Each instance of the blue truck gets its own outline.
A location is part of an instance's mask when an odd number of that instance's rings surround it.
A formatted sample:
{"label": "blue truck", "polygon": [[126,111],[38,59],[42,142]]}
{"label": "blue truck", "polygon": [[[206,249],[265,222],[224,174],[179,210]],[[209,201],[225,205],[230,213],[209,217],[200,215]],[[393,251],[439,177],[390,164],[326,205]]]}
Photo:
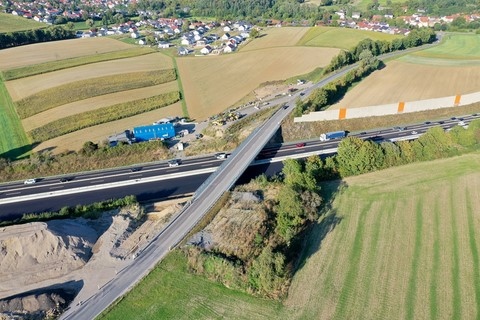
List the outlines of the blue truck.
{"label": "blue truck", "polygon": [[320,141],[326,141],[334,139],[340,139],[346,137],[347,133],[346,131],[336,131],[334,132],[330,132],[321,134],[320,137]]}
{"label": "blue truck", "polygon": [[163,123],[161,124],[155,124],[151,125],[134,127],[133,132],[136,142],[139,142],[153,140],[161,140],[171,138],[175,136],[175,131],[173,123]]}

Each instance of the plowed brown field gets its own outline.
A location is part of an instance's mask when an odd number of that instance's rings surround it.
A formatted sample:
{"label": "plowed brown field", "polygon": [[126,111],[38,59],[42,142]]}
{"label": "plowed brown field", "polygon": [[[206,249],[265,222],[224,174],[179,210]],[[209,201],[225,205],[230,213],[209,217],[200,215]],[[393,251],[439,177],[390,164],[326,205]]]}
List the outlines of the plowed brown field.
{"label": "plowed brown field", "polygon": [[362,107],[409,101],[413,101],[451,96],[458,94],[465,94],[480,91],[480,66],[439,66],[415,64],[397,61],[387,63],[387,67],[382,70],[376,71],[348,92],[340,102],[329,108],[333,109]]}
{"label": "plowed brown field", "polygon": [[76,57],[91,55],[97,53],[111,52],[131,48],[133,46],[110,38],[87,38],[85,39],[76,39],[41,43],[0,50],[0,70],[4,70],[41,63],[49,61],[61,60]]}
{"label": "plowed brown field", "polygon": [[263,82],[275,80],[281,80],[309,72],[318,67],[322,67],[329,63],[332,57],[338,53],[339,49],[325,48],[286,47],[257,50],[253,52],[241,52],[229,55],[198,57],[189,57],[176,59],[182,82],[189,114],[192,118],[200,120],[224,110],[238,101],[259,86]]}
{"label": "plowed brown field", "polygon": [[77,81],[84,80],[101,76],[120,75],[124,73],[148,71],[165,69],[169,69],[173,67],[171,58],[159,53],[156,53],[147,55],[119,60],[115,60],[81,66],[29,77],[5,82],[5,84],[13,100],[16,101],[35,93],[67,83]]}

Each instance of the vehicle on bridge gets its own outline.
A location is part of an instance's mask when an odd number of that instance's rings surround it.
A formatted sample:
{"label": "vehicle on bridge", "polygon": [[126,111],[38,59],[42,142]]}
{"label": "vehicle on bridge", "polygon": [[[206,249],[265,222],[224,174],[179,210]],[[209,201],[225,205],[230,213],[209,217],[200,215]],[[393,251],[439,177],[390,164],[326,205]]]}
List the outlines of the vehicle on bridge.
{"label": "vehicle on bridge", "polygon": [[326,141],[334,139],[339,139],[343,138],[347,136],[347,132],[345,131],[334,131],[336,132],[331,132],[325,133],[320,135],[320,141]]}

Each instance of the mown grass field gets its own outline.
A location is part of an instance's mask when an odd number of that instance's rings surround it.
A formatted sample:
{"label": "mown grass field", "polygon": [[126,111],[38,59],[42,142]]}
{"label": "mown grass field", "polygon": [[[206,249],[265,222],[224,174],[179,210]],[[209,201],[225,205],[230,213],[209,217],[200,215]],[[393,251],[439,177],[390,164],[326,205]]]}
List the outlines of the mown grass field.
{"label": "mown grass field", "polygon": [[296,75],[307,73],[318,67],[327,65],[333,56],[338,53],[338,49],[324,48],[286,47],[282,48],[272,48],[249,52],[240,52],[228,55],[200,57],[188,57],[176,59],[184,91],[190,117],[194,119],[201,120],[224,110],[234,104],[256,88],[262,83],[268,81],[286,79]]}
{"label": "mown grass field", "polygon": [[480,65],[480,35],[470,34],[452,33],[444,36],[441,44],[437,46],[413,53],[400,58],[401,61],[409,62],[419,64],[423,64],[441,66],[463,66]]}
{"label": "mown grass field", "polygon": [[[372,1],[368,0],[356,0],[354,3],[354,5],[358,8],[362,10],[367,10],[368,5],[372,3]],[[384,7],[388,7],[387,8],[390,6],[386,3],[389,1],[385,0],[378,0],[378,4]],[[404,1],[402,0],[390,0],[391,3],[404,3]]]}
{"label": "mown grass field", "polygon": [[301,311],[297,317],[305,319],[474,319],[480,311],[480,286],[478,250],[480,243],[479,226],[480,194],[479,190],[480,178],[480,154],[476,153],[459,157],[401,167],[346,179],[348,186],[335,200],[326,218],[333,214],[340,221],[330,232],[322,234],[322,229],[329,226],[320,224],[311,235],[307,242],[311,247],[306,264],[295,277],[286,304],[290,308]]}
{"label": "mown grass field", "polygon": [[0,13],[0,33],[28,30],[35,29],[45,28],[46,26],[45,24],[29,19],[12,15],[13,14]]}
{"label": "mown grass field", "polygon": [[50,61],[58,61],[75,57],[88,56],[101,53],[118,51],[132,48],[132,46],[110,38],[104,37],[97,38],[75,39],[41,43],[0,50],[0,71],[9,69],[38,64]]}
{"label": "mown grass field", "polygon": [[295,46],[304,35],[304,34],[308,32],[310,28],[306,27],[284,27],[280,28],[274,27],[270,27],[268,28],[264,28],[260,32],[261,37],[252,40],[242,48],[240,50],[241,52],[263,49],[275,47]]}
{"label": "mown grass field", "polygon": [[144,319],[151,318],[174,319],[208,319],[217,318],[240,319],[474,319],[480,311],[480,263],[479,259],[480,235],[480,217],[477,213],[480,209],[480,153],[475,153],[453,158],[404,166],[346,179],[346,186],[339,188],[337,182],[322,185],[325,193],[337,193],[331,205],[317,225],[313,227],[306,240],[307,248],[286,300],[282,304],[248,296],[188,273],[185,259],[174,251],[144,280],[106,315],[100,319]]}
{"label": "mown grass field", "polygon": [[82,65],[106,61],[112,60],[123,59],[148,54],[154,52],[151,48],[142,47],[140,48],[132,48],[114,52],[101,53],[89,56],[71,58],[59,61],[52,61],[39,64],[16,68],[3,71],[3,76],[4,80],[11,80],[59,70],[65,69]]}
{"label": "mown grass field", "polygon": [[30,151],[30,143],[23,129],[19,118],[16,112],[15,107],[2,80],[0,79],[0,134],[0,156],[4,158],[11,158],[13,159],[24,155]]}
{"label": "mown grass field", "polygon": [[386,34],[372,31],[358,30],[347,28],[321,27],[315,27],[309,29],[298,42],[297,45],[302,46],[327,47],[333,47],[343,49],[350,49],[356,45],[360,41],[367,38],[374,40],[382,40],[391,41],[396,38],[401,38],[404,36]]}

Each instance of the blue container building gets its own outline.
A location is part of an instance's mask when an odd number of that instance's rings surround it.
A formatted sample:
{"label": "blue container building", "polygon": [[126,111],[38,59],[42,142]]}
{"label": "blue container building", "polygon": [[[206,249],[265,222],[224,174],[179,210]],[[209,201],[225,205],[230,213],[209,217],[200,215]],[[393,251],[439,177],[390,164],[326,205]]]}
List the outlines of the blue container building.
{"label": "blue container building", "polygon": [[175,131],[174,127],[172,123],[164,123],[160,124],[149,125],[136,127],[133,128],[133,132],[136,142],[149,141],[149,140],[166,139],[171,138],[175,136]]}

